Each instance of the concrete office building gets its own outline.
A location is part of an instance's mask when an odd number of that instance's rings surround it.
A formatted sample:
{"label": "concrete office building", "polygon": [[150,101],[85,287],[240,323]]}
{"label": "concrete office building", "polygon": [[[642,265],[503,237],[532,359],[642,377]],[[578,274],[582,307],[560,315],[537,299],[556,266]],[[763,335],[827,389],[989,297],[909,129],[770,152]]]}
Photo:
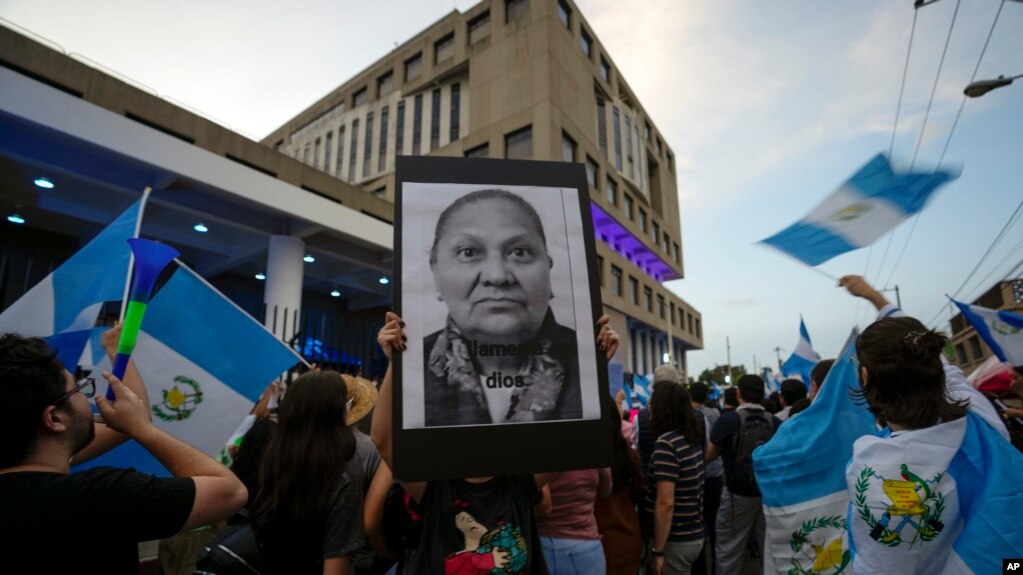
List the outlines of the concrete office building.
{"label": "concrete office building", "polygon": [[437,155],[583,162],[589,183],[604,306],[626,345],[619,357],[627,370],[650,374],[668,353],[678,368],[686,369],[686,351],[703,349],[701,315],[695,308],[664,287],[665,282],[684,277],[675,156],[579,10],[569,0],[485,0],[463,13],[454,11],[409,40],[274,131],[263,143],[293,158],[392,202],[394,195],[394,168],[396,155]]}

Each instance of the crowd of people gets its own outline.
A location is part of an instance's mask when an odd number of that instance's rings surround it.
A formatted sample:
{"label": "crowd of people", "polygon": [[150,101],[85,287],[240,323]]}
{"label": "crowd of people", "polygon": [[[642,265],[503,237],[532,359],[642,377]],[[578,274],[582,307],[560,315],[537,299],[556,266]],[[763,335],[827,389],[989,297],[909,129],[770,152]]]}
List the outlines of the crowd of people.
{"label": "crowd of people", "polygon": [[[193,543],[161,547],[175,558],[162,563],[165,573],[382,573],[734,574],[765,551],[765,519],[752,454],[816,399],[834,360],[819,361],[808,385],[800,379],[783,380],[780,392],[767,396],[762,378],[746,374],[717,401],[709,400],[707,384],[689,381],[670,364],[656,368],[649,405],[634,414],[623,395],[601,401],[608,435],[592,439],[609,445],[613,456],[609,468],[412,482],[393,477],[392,419],[393,375],[390,365],[378,389],[363,392],[367,382],[331,371],[314,369],[293,380],[273,410],[262,400],[250,428],[232,450],[230,468],[154,426],[145,389],[137,371],[130,367],[123,381],[103,372],[116,400],[107,402],[91,377],[76,381],[42,339],[6,334],[0,337],[0,431],[7,439],[0,450],[0,571],[137,573],[139,541],[186,539]],[[1004,418],[972,386],[957,384],[941,354],[947,339],[897,310],[858,276],[846,276],[841,283],[850,293],[875,303],[880,317],[856,340],[860,396],[878,420],[879,442],[911,441],[909,432],[963,419],[971,411],[1007,438]],[[98,468],[72,473],[73,467],[130,440],[153,455],[173,476],[160,478],[123,469]],[[411,349],[402,319],[389,311],[377,340],[389,360]],[[605,315],[596,323],[596,345],[610,361],[620,342]],[[372,408],[370,435],[352,425]],[[116,353],[117,328],[102,338],[109,355]],[[93,398],[104,423],[95,423],[88,398]],[[1016,392],[1023,394],[1023,377],[1016,377]],[[897,572],[925,573],[909,565]]]}

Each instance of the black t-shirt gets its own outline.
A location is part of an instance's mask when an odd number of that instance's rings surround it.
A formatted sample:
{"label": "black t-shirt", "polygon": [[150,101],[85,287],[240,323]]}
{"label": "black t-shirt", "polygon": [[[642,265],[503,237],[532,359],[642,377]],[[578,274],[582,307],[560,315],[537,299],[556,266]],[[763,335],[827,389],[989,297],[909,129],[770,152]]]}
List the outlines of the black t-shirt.
{"label": "black t-shirt", "polygon": [[[741,429],[741,420],[737,410],[723,412],[711,428],[710,441],[719,448],[726,476],[731,476],[734,472],[736,456],[734,441],[735,436]],[[764,409],[755,407],[746,409],[751,413],[756,413],[762,417],[769,417],[776,432],[782,421]]]}
{"label": "black t-shirt", "polygon": [[428,484],[419,507],[424,522],[422,535],[413,570],[415,574],[476,575],[490,574],[494,575],[547,574],[532,507],[543,499],[532,475],[496,477],[484,483],[475,484],[462,480],[436,481]]}
{"label": "black t-shirt", "polygon": [[170,537],[180,531],[191,512],[195,498],[195,484],[191,478],[160,478],[126,469],[100,467],[69,475],[46,472],[14,472],[0,475],[0,573],[138,573],[138,542]]}

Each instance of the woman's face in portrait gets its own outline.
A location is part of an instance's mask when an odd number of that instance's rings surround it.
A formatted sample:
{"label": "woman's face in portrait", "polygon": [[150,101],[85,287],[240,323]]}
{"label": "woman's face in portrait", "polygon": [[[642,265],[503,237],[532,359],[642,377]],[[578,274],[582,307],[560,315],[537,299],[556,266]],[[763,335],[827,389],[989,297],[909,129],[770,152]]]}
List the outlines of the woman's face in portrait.
{"label": "woman's face in portrait", "polygon": [[440,297],[447,305],[450,315],[465,337],[486,343],[521,343],[535,336],[545,316],[551,296],[550,277],[551,262],[536,222],[520,207],[505,199],[493,198],[468,203],[451,214],[437,242],[436,260],[433,266],[434,281]]}

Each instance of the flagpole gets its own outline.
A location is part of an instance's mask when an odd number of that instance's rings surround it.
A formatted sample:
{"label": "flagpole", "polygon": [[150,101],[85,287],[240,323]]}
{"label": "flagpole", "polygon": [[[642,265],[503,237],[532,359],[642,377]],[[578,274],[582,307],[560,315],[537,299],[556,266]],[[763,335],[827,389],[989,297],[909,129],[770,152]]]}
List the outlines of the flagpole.
{"label": "flagpole", "polygon": [[839,278],[825,271],[813,266],[808,266],[811,270],[825,277],[837,282]]}
{"label": "flagpole", "polygon": [[[182,269],[188,272],[207,287],[220,296],[227,302],[262,329],[279,340],[265,325],[254,318],[247,312],[230,299],[223,294],[203,277],[179,259],[173,261]],[[297,352],[290,346],[286,346],[306,367],[310,367],[310,365],[301,354]]]}
{"label": "flagpole", "polygon": [[[119,321],[123,323],[127,309],[130,292],[134,259],[133,251],[129,256],[128,269],[121,305],[119,317]],[[140,232],[141,224],[144,211],[148,198],[152,190],[152,186],[146,186],[142,192],[142,196],[139,202],[139,209],[134,230],[133,237],[137,238]]]}

